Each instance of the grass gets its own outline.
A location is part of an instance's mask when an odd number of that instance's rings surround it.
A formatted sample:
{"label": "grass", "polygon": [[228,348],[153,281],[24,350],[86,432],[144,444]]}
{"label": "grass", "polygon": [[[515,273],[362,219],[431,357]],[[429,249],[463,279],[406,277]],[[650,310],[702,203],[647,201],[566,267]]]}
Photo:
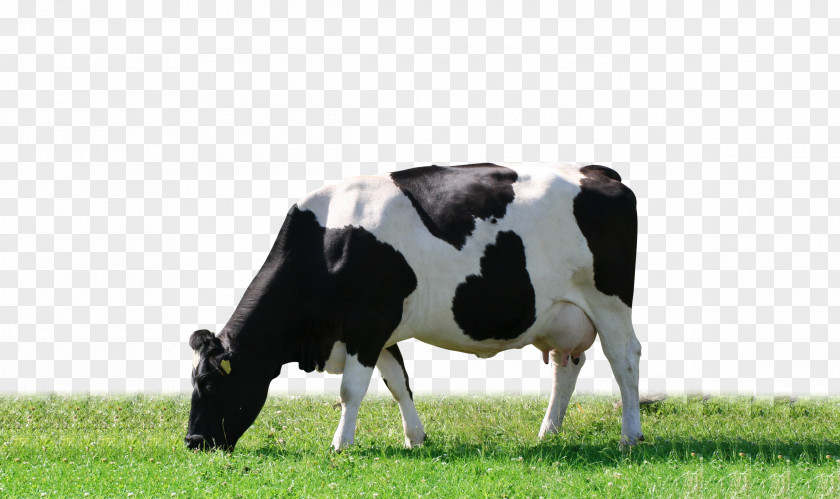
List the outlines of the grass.
{"label": "grass", "polygon": [[403,450],[398,408],[391,400],[370,398],[362,405],[356,446],[338,455],[327,450],[339,416],[331,398],[270,398],[259,419],[240,441],[234,454],[188,452],[182,444],[189,407],[189,398],[137,396],[118,397],[0,396],[0,495],[15,497],[149,496],[278,497],[492,497],[629,496],[840,496],[840,399],[760,400],[741,398],[673,398],[643,407],[642,422],[647,441],[625,454],[618,450],[620,410],[612,397],[575,397],[561,433],[541,443],[535,439],[547,400],[539,397],[418,397],[417,405],[430,439],[419,449]]}

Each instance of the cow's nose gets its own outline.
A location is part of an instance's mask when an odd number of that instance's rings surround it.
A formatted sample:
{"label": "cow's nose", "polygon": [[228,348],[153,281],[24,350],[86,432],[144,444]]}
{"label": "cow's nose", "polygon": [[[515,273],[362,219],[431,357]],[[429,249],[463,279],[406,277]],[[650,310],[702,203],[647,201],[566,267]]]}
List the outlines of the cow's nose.
{"label": "cow's nose", "polygon": [[209,442],[205,440],[203,436],[199,435],[187,435],[185,438],[185,443],[189,449],[208,449],[210,446]]}

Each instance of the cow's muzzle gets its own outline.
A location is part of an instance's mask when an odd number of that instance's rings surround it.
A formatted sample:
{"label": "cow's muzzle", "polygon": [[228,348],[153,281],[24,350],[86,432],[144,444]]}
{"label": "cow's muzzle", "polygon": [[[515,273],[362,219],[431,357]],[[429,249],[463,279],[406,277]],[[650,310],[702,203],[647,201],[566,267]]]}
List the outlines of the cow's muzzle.
{"label": "cow's muzzle", "polygon": [[213,443],[207,440],[201,435],[187,435],[184,440],[187,447],[191,450],[208,450],[213,447]]}
{"label": "cow's muzzle", "polygon": [[187,435],[184,440],[187,447],[191,450],[201,450],[205,451],[214,450],[218,450],[228,452],[232,452],[235,445],[217,442],[215,439],[206,440],[202,435]]}

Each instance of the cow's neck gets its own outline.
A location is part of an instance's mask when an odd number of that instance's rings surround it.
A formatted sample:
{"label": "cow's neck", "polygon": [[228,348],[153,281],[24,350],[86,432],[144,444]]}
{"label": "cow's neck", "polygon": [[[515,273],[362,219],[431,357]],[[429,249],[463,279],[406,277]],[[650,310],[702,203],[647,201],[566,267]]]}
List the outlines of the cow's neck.
{"label": "cow's neck", "polygon": [[276,243],[266,261],[249,286],[228,322],[220,334],[221,339],[232,350],[246,358],[256,360],[272,378],[278,375],[283,364],[297,361],[302,369],[310,371],[324,362],[321,345],[314,344],[312,340],[317,338],[328,339],[332,334],[311,335],[312,321],[301,299],[301,285],[306,276],[300,275],[300,270],[286,264],[281,251]]}

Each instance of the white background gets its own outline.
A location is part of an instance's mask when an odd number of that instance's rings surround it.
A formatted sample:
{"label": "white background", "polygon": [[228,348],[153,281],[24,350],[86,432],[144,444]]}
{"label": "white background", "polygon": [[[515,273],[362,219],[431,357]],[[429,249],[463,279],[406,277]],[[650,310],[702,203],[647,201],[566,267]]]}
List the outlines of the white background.
{"label": "white background", "polygon": [[[185,340],[197,328],[220,329],[266,255],[289,205],[325,181],[422,165],[494,161],[590,161],[616,168],[639,197],[640,232],[634,319],[643,348],[641,391],[823,395],[840,393],[840,252],[840,168],[840,66],[840,5],[835,2],[624,2],[529,2],[522,8],[511,2],[323,2],[33,2],[0,1],[0,392],[188,392],[191,354]],[[485,361],[411,342],[403,348],[416,392],[548,392],[551,372],[532,347]],[[287,367],[272,386],[279,393],[337,393],[339,377],[303,374]],[[615,391],[609,366],[596,344],[578,383],[580,392]],[[386,393],[378,380],[371,391]]]}

